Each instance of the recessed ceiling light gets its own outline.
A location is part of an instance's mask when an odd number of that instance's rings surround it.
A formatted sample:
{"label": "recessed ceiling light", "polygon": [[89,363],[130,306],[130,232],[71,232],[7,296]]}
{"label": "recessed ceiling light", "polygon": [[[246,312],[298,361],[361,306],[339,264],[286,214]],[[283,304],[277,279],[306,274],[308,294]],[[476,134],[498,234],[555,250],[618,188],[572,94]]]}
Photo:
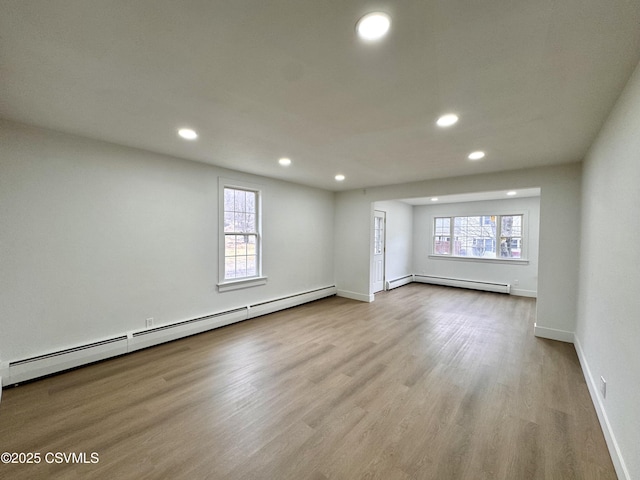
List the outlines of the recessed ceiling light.
{"label": "recessed ceiling light", "polygon": [[432,197],[430,200],[433,202],[436,202],[440,199],[437,197]]}
{"label": "recessed ceiling light", "polygon": [[448,127],[454,125],[458,120],[459,119],[457,115],[450,113],[452,114],[446,114],[438,118],[437,122],[436,122],[438,126],[443,127]]}
{"label": "recessed ceiling light", "polygon": [[338,174],[334,177],[336,181],[344,181],[346,177],[342,174]]}
{"label": "recessed ceiling light", "polygon": [[360,38],[367,41],[375,41],[385,36],[390,27],[391,20],[389,16],[382,12],[373,12],[363,16],[356,24],[356,30]]}
{"label": "recessed ceiling light", "polygon": [[194,140],[198,138],[198,134],[193,130],[188,128],[183,128],[178,130],[178,135],[184,139],[190,140]]}
{"label": "recessed ceiling light", "polygon": [[485,153],[481,151],[474,151],[468,155],[468,159],[473,160],[479,160],[485,157]]}
{"label": "recessed ceiling light", "polygon": [[517,192],[515,191],[508,191],[506,194],[509,196],[513,196],[517,194]]}
{"label": "recessed ceiling light", "polygon": [[292,162],[291,161],[289,158],[280,158],[278,161],[281,166],[287,166],[291,165]]}

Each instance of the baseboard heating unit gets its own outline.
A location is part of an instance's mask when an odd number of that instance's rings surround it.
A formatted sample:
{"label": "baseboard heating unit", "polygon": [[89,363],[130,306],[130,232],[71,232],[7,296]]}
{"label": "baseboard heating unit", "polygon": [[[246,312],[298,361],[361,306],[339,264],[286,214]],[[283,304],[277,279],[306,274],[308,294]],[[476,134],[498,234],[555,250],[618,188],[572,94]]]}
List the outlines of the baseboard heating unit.
{"label": "baseboard heating unit", "polygon": [[2,385],[12,385],[138,350],[192,335],[256,317],[335,295],[337,291],[334,285],[275,299],[196,318],[129,332],[125,334],[94,342],[11,362],[0,363],[0,377]]}
{"label": "baseboard heating unit", "polygon": [[411,275],[407,275],[391,280],[387,281],[385,286],[385,290],[389,290],[403,286],[413,282],[414,280],[412,273]]}
{"label": "baseboard heating unit", "polygon": [[414,275],[414,280],[415,282],[462,288],[509,294],[511,290],[511,285],[491,282],[487,282],[471,280],[459,279],[444,277],[421,275]]}
{"label": "baseboard heating unit", "polygon": [[123,354],[127,352],[127,336],[123,335],[100,341],[74,347],[9,363],[7,371],[2,374],[3,385],[9,385],[48,375]]}
{"label": "baseboard heating unit", "polygon": [[235,309],[220,313],[165,325],[134,332],[128,334],[128,347],[127,352],[131,352],[195,334],[221,327],[247,319],[247,307]]}

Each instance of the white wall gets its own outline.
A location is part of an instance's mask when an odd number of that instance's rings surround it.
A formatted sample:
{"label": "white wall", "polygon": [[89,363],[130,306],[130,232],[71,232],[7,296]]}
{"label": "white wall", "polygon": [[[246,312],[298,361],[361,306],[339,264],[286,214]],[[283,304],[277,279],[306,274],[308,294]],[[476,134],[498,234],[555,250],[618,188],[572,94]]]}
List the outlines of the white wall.
{"label": "white wall", "polygon": [[366,190],[354,190],[340,193],[336,197],[336,215],[334,220],[335,244],[334,264],[336,284],[340,296],[368,302],[373,301],[374,297],[372,292],[370,276],[371,264],[370,260],[373,210],[372,199],[367,198]]}
{"label": "white wall", "polygon": [[[413,249],[413,207],[405,203],[397,201],[386,201],[384,202],[375,202],[373,206],[374,210],[378,210],[386,212],[386,245],[385,268],[385,280],[388,281],[404,277],[413,273],[412,257]],[[370,278],[370,283],[374,280]],[[371,270],[373,274],[373,268]]]}
{"label": "white wall", "polygon": [[[429,205],[414,207],[414,274],[430,275],[489,282],[512,284],[512,294],[536,297],[537,291],[539,220],[539,197],[529,197],[527,198]],[[525,217],[524,242],[527,264],[502,262],[498,263],[468,259],[464,260],[430,256],[433,251],[433,239],[432,235],[434,216],[454,216],[510,214],[523,213]]]}
{"label": "white wall", "polygon": [[[154,317],[156,325],[175,322],[334,284],[333,245],[334,193],[268,179],[88,139],[2,122],[0,130],[0,360],[13,361],[102,339],[145,327],[145,318]],[[218,176],[239,179],[263,185],[264,274],[268,276],[267,285],[218,294]]]}
{"label": "white wall", "polygon": [[[638,257],[640,250],[640,69],[639,65],[585,160],[582,200],[583,215],[581,236],[582,240],[576,342],[598,411],[611,448],[618,449],[621,460],[616,462],[619,478],[640,479],[640,272]],[[600,375],[607,380],[607,396],[604,400],[598,391]]]}
{"label": "white wall", "polygon": [[576,235],[580,227],[580,198],[581,164],[568,164],[557,166],[434,180],[382,187],[341,192],[336,195],[336,236],[348,231],[350,240],[337,246],[335,259],[337,288],[341,295],[372,301],[369,277],[370,259],[370,228],[373,202],[404,198],[439,196],[451,194],[530,188],[541,188],[539,253],[538,270],[537,335],[565,340],[572,340],[575,329],[578,271],[579,241]]}

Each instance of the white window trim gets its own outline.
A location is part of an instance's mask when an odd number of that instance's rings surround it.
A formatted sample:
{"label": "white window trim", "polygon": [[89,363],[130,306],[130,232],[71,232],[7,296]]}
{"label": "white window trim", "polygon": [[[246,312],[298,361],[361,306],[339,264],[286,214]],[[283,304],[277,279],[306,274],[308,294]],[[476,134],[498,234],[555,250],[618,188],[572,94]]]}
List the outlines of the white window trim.
{"label": "white window trim", "polygon": [[[437,259],[486,263],[517,264],[528,264],[529,244],[528,234],[529,232],[529,210],[520,211],[506,210],[504,211],[493,211],[480,213],[464,214],[453,214],[449,215],[441,214],[435,214],[431,216],[431,229],[429,258]],[[454,217],[491,216],[509,216],[511,215],[522,215],[522,245],[520,258],[501,258],[503,257],[490,258],[463,256],[458,256],[451,254],[439,254],[433,253],[434,248],[435,226],[435,218],[452,218],[451,224],[450,237],[453,240]]]}
{"label": "white window trim", "polygon": [[511,258],[513,259],[505,258],[494,258],[472,257],[456,256],[441,254],[429,254],[428,256],[430,259],[447,260],[467,262],[493,263],[504,264],[529,264],[529,260],[525,259]]}
{"label": "white window trim", "polygon": [[[264,186],[234,179],[219,177],[218,188],[218,223],[219,233],[218,237],[219,251],[218,259],[219,266],[217,287],[219,292],[223,292],[258,286],[266,284],[268,277],[263,275],[262,266],[263,241],[262,234],[262,215],[263,217],[262,203],[264,192]],[[257,208],[258,214],[256,219],[258,236],[258,252],[257,265],[258,275],[256,276],[238,279],[231,279],[225,280],[224,276],[225,272],[225,243],[224,220],[224,188],[232,188],[253,191],[257,191]]]}
{"label": "white window trim", "polygon": [[219,292],[223,292],[230,291],[258,286],[266,284],[268,277],[264,276],[257,277],[253,277],[245,279],[233,280],[228,280],[217,284],[218,290]]}

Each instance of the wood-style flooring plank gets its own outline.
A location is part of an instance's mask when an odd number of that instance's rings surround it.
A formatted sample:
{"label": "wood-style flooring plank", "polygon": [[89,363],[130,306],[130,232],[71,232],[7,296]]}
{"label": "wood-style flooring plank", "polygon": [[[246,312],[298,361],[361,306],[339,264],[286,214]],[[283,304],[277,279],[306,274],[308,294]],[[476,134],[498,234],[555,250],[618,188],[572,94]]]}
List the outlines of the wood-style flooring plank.
{"label": "wood-style flooring plank", "polygon": [[573,345],[533,337],[535,299],[419,284],[413,284],[376,295],[376,301],[370,304],[334,297],[275,313],[4,390],[0,413],[0,452],[98,452],[98,464],[48,463],[33,465],[0,465],[0,479],[210,479],[233,480],[272,479],[284,480],[381,479],[387,480],[616,479],[615,474]]}

